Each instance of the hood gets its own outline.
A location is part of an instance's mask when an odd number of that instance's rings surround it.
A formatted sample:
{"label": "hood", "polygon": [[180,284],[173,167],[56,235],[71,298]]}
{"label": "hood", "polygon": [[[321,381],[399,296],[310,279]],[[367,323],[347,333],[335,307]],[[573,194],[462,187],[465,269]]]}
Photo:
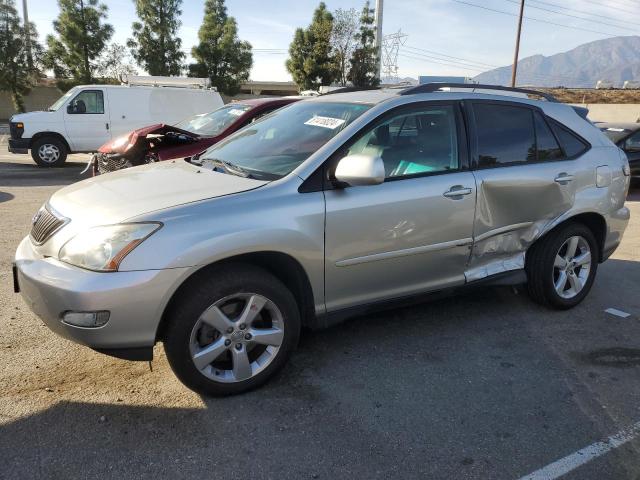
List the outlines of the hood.
{"label": "hood", "polygon": [[163,135],[168,132],[172,132],[185,135],[193,139],[201,138],[198,134],[166,124],[155,124],[134,130],[107,142],[97,150],[101,153],[124,153],[134,146],[139,139],[145,138],[149,135]]}
{"label": "hood", "polygon": [[147,213],[201,200],[247,191],[260,187],[268,182],[216,172],[181,161],[167,161],[123,170],[91,178],[68,186],[56,192],[48,202],[57,212],[71,219],[73,223],[91,226],[118,223]]}
{"label": "hood", "polygon": [[49,120],[59,122],[60,120],[56,118],[53,118],[57,112],[47,111],[30,111],[32,112],[18,113],[13,115],[10,119],[11,122],[27,122],[31,120],[37,119],[43,121]]}

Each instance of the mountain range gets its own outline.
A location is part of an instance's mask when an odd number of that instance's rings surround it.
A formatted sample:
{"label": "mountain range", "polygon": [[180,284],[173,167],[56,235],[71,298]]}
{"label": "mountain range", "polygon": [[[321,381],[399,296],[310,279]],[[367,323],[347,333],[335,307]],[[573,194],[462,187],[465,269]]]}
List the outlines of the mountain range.
{"label": "mountain range", "polygon": [[[517,81],[518,85],[530,85],[548,87],[556,87],[560,86],[593,88],[599,80],[611,82],[617,87],[621,87],[626,80],[640,80],[640,36],[620,36],[586,43],[566,52],[550,56],[536,55],[524,58],[518,62]],[[506,85],[510,83],[511,75],[511,66],[505,66],[482,73],[474,78],[480,83],[489,84]]]}

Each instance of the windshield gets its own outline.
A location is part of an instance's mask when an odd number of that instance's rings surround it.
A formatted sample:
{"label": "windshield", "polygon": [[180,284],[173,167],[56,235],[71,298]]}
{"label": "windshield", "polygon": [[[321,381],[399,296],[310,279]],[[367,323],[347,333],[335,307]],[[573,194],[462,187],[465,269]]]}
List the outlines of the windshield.
{"label": "windshield", "polygon": [[71,97],[77,93],[78,89],[76,86],[68,91],[53,104],[48,110],[51,111],[56,111]]}
{"label": "windshield", "polygon": [[210,113],[202,114],[193,116],[175,125],[178,128],[204,136],[214,136],[219,134],[252,107],[248,105],[240,104],[231,104],[220,108]]}
{"label": "windshield", "polygon": [[371,107],[370,105],[350,103],[333,103],[321,101],[303,101],[288,106],[243,129],[205,151],[199,160],[216,160],[237,166],[257,178],[276,179],[287,175],[350,123]]}

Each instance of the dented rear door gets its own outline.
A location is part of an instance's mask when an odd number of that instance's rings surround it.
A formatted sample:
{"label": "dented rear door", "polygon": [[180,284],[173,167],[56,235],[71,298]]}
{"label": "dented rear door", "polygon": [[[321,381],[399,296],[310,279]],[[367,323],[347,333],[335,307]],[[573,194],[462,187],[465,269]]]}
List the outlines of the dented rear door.
{"label": "dented rear door", "polygon": [[467,103],[467,117],[473,128],[471,139],[474,169],[477,191],[477,202],[473,233],[474,242],[465,274],[468,282],[478,280],[491,275],[524,268],[526,250],[554,220],[570,209],[574,203],[577,185],[590,181],[586,174],[577,170],[580,163],[568,158],[541,111],[536,108],[518,103],[481,101]]}

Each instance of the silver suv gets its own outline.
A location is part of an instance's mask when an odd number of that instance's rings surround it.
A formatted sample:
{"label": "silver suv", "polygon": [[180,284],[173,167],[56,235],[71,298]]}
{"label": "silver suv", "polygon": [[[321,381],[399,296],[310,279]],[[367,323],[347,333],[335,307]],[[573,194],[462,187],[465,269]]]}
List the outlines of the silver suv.
{"label": "silver suv", "polygon": [[135,360],[151,360],[154,343],[161,340],[173,370],[185,385],[204,394],[221,395],[238,393],[260,385],[284,365],[296,345],[302,327],[324,327],[371,308],[396,304],[425,293],[481,283],[527,284],[532,299],[553,308],[566,309],[581,303],[593,284],[597,267],[618,247],[630,215],[624,204],[629,182],[629,168],[625,155],[575,110],[543,94],[547,101],[532,99],[532,92],[488,86],[480,92],[457,86],[432,84],[410,88],[335,93],[295,103],[246,127],[193,160],[162,162],[78,182],[55,193],[34,217],[32,233],[17,248],[14,273],[16,286],[32,309],[54,332],[104,353]]}

